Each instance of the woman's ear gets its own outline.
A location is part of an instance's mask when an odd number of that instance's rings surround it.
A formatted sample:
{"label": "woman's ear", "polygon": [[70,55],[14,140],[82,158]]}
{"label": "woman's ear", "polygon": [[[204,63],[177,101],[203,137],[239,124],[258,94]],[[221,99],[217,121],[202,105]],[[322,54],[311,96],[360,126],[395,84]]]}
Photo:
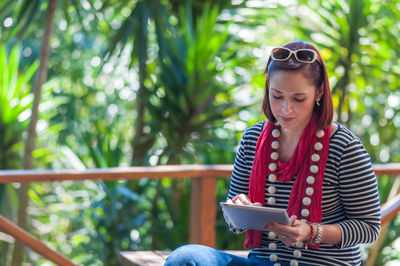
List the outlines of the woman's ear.
{"label": "woman's ear", "polygon": [[320,88],[319,88],[316,93],[316,97],[315,101],[317,99],[321,99],[324,93],[323,86],[325,84],[322,84]]}

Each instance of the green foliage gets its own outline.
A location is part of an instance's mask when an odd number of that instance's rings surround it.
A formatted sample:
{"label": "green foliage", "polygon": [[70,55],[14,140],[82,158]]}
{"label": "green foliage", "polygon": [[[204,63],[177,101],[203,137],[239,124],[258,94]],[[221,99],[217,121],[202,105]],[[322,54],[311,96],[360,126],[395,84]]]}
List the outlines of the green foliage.
{"label": "green foliage", "polygon": [[[398,39],[393,37],[396,33],[389,29],[393,29],[396,20],[385,18],[389,17],[399,17],[399,11],[393,8],[393,4],[359,0],[355,1],[335,1],[320,3],[304,3],[301,7],[307,17],[299,15],[299,22],[296,26],[304,38],[313,40],[319,47],[323,47],[322,55],[325,60],[331,79],[334,101],[339,119],[344,122],[358,135],[362,138],[374,162],[398,161],[398,148],[389,149],[389,143],[393,144],[398,142],[395,136],[399,133],[398,113],[399,109],[397,88],[400,84],[396,77],[399,70],[397,57],[392,55],[398,54]],[[312,24],[307,23],[312,17]]]}
{"label": "green foliage", "polygon": [[24,71],[22,73],[19,68],[20,60],[20,49],[17,45],[8,54],[5,45],[0,45],[0,74],[0,150],[2,151],[0,155],[0,168],[5,169],[20,168],[21,166],[18,162],[21,155],[18,153],[21,147],[22,134],[28,124],[29,113],[29,109],[32,103],[33,98],[30,92],[30,82],[38,66],[37,61]]}
{"label": "green foliage", "polygon": [[[13,47],[11,51],[7,51],[7,49],[4,45],[0,45],[0,78],[0,165],[0,169],[6,169],[21,168],[21,162],[22,135],[28,124],[29,112],[29,107],[31,106],[33,98],[30,92],[30,82],[38,66],[37,61],[24,71],[19,68],[20,64],[20,48],[17,46]],[[3,212],[3,199],[5,196],[5,185],[0,185],[0,212]]]}
{"label": "green foliage", "polygon": [[[30,82],[38,66],[37,62],[24,69],[20,69],[20,46],[14,46],[11,50],[7,50],[6,45],[0,45],[0,138],[0,169],[17,169],[22,167],[22,141],[23,133],[28,125],[29,111],[33,98],[30,92]],[[6,185],[2,184],[0,187],[0,213],[7,215],[13,214],[13,207],[17,202],[12,200],[13,188],[10,184]],[[0,244],[0,254],[7,254],[9,245],[5,244]],[[0,259],[0,264],[4,264],[6,259],[3,255]]]}
{"label": "green foliage", "polygon": [[376,260],[376,265],[388,265],[391,261],[393,264],[393,261],[397,262],[400,257],[400,251],[398,247],[399,240],[398,229],[400,226],[400,218],[397,216],[390,225],[386,234],[385,237],[384,241],[382,245],[383,248],[382,248],[377,261]]}
{"label": "green foliage", "polygon": [[142,227],[142,222],[146,216],[143,215],[142,206],[145,205],[144,200],[135,192],[128,188],[125,182],[117,182],[111,181],[109,182],[100,183],[104,197],[92,203],[90,207],[82,214],[90,219],[94,230],[93,234],[89,235],[91,245],[87,246],[87,243],[81,246],[83,249],[87,249],[91,254],[101,254],[96,256],[95,260],[99,260],[108,265],[119,265],[118,260],[119,252],[133,247],[136,232],[133,228]]}
{"label": "green foliage", "polygon": [[[239,112],[242,108],[235,105],[232,95],[232,87],[220,82],[224,69],[235,66],[240,62],[232,60],[234,53],[226,48],[228,34],[226,28],[218,32],[216,25],[218,11],[217,7],[206,6],[203,11],[203,15],[194,22],[191,15],[191,7],[187,6],[181,9],[180,14],[181,27],[177,29],[168,24],[165,16],[156,16],[156,31],[159,44],[159,56],[160,74],[152,89],[146,105],[151,115],[151,126],[161,133],[167,144],[160,159],[161,163],[174,162],[184,162],[183,157],[188,162],[193,162],[193,156],[197,150],[185,148],[191,144],[195,147],[204,145],[216,128],[221,127],[223,119]],[[163,160],[163,156],[168,160]]]}
{"label": "green foliage", "polygon": [[[132,243],[130,235],[132,228],[136,227],[138,222],[138,218],[131,218],[138,216],[140,222],[141,216],[139,206],[142,206],[142,200],[140,196],[129,188],[125,182],[109,181],[98,182],[99,187],[103,193],[103,197],[92,200],[91,207],[82,212],[82,217],[90,217],[91,226],[93,233],[89,235],[90,243],[96,243],[88,246],[85,242],[82,248],[86,249],[93,254],[102,254],[92,259],[102,261],[109,265],[118,265],[118,261],[119,251],[129,248]],[[122,153],[124,142],[122,135],[117,126],[115,119],[111,125],[107,125],[103,120],[93,121],[93,126],[79,133],[78,139],[86,148],[84,153],[78,155],[85,161],[92,162],[92,165],[97,168],[103,168],[119,166],[122,162]]]}

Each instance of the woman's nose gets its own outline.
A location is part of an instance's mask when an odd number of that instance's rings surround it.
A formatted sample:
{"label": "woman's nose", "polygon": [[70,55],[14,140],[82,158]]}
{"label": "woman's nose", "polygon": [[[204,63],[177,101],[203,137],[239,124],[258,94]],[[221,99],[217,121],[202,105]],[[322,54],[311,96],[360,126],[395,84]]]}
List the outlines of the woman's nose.
{"label": "woman's nose", "polygon": [[283,103],[282,107],[282,111],[286,113],[289,113],[293,111],[293,107],[291,102],[289,101],[291,100],[285,100]]}

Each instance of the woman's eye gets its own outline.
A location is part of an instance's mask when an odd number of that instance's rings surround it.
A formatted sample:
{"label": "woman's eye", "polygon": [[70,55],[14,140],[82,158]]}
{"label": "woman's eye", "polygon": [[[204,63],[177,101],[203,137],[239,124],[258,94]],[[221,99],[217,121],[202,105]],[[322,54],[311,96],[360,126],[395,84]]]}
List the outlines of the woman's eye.
{"label": "woman's eye", "polygon": [[295,98],[293,99],[297,102],[302,102],[306,99],[304,98]]}
{"label": "woman's eye", "polygon": [[280,96],[272,95],[274,99],[282,99],[284,97]]}

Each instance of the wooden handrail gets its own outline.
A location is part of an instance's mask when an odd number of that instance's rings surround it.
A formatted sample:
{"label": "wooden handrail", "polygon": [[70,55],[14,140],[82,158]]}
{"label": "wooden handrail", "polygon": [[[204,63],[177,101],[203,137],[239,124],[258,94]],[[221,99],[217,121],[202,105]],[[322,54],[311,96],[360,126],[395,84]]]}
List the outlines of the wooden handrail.
{"label": "wooden handrail", "polygon": [[[125,167],[103,168],[99,168],[80,170],[0,170],[0,183],[13,183],[36,182],[49,182],[71,180],[75,181],[84,180],[115,180],[128,179],[155,178],[161,178],[165,177],[176,178],[188,177],[189,178],[197,178],[205,176],[212,177],[229,177],[233,169],[233,165],[165,165],[161,166],[139,167]],[[374,164],[373,167],[376,175],[400,175],[400,163],[392,163],[388,164]]]}
{"label": "wooden handrail", "polygon": [[376,175],[400,175],[400,163],[388,163],[386,164],[374,164],[373,167],[374,171]]}
{"label": "wooden handrail", "polygon": [[49,248],[43,243],[39,240],[31,235],[23,229],[15,225],[7,219],[4,216],[0,215],[0,229],[10,235],[19,240],[40,254],[59,265],[72,266],[76,265],[73,262],[63,255]]}
{"label": "wooden handrail", "polygon": [[234,165],[163,165],[161,166],[139,167],[125,167],[103,168],[97,168],[81,170],[0,170],[0,183],[13,183],[36,182],[49,182],[71,180],[75,181],[84,180],[113,180],[130,179],[153,178],[165,178],[163,177],[178,178],[186,177],[193,178],[197,178],[205,176],[212,177],[225,177],[230,176]]}
{"label": "wooden handrail", "polygon": [[[55,182],[69,180],[75,181],[88,180],[126,180],[146,178],[156,179],[165,177],[176,178],[192,178],[191,197],[190,228],[189,236],[191,243],[198,243],[210,246],[215,246],[216,192],[216,179],[219,177],[229,177],[233,169],[233,165],[168,165],[164,166],[140,167],[124,167],[78,170],[0,170],[0,183],[47,182]],[[50,249],[38,240],[25,231],[10,222],[2,216],[0,218],[0,229],[26,244],[28,246],[60,265],[73,265],[72,262],[64,262],[63,259],[67,259],[60,254]],[[390,201],[382,205],[382,224],[392,221],[397,215],[400,210],[400,194]],[[400,176],[400,163],[393,163],[389,164],[377,164],[373,165],[376,175]],[[63,263],[58,263],[59,259]]]}
{"label": "wooden handrail", "polygon": [[398,194],[398,195],[388,201],[382,205],[381,210],[382,219],[381,220],[381,225],[383,225],[393,220],[397,215],[400,211],[400,194]]}

